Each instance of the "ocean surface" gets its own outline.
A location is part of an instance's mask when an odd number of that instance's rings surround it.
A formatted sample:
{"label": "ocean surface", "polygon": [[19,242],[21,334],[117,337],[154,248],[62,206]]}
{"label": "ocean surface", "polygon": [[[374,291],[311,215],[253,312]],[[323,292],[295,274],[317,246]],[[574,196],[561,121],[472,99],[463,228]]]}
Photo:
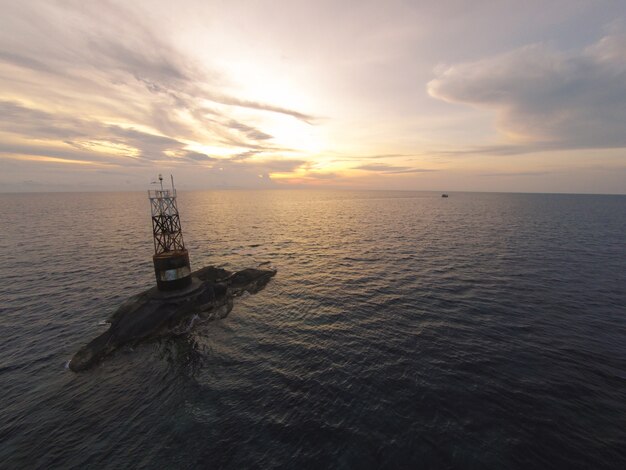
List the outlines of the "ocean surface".
{"label": "ocean surface", "polygon": [[0,384],[0,468],[227,468],[284,468],[621,469],[626,468],[626,196],[451,193],[448,199],[426,192],[285,191],[178,191],[182,225],[193,269],[213,264],[236,270],[270,261],[279,271],[263,291],[236,300],[234,310],[223,320],[196,324],[190,334],[122,349],[93,369],[77,375],[64,367],[76,350],[108,327],[102,323],[124,299],[153,285],[151,224],[147,193],[0,194]]}

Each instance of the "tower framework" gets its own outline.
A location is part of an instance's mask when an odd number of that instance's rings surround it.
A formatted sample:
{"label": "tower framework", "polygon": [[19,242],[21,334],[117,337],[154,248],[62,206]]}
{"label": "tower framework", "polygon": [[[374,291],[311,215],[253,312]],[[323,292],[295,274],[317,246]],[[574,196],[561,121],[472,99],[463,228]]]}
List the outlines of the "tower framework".
{"label": "tower framework", "polygon": [[160,189],[148,191],[151,209],[154,249],[153,259],[158,290],[174,290],[186,287],[191,283],[191,273],[188,253],[185,247],[176,198],[176,192],[172,176],[172,184],[171,189],[163,189],[163,175],[159,175]]}

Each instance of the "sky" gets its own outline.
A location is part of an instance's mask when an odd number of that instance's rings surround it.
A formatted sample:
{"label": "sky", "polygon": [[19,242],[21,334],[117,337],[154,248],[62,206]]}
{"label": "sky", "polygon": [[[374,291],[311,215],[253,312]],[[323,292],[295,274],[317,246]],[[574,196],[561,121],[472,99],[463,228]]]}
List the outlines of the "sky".
{"label": "sky", "polygon": [[147,189],[158,174],[173,174],[180,189],[263,188],[303,188],[595,193],[626,194],[626,2],[602,0],[486,1],[366,1],[266,1],[158,0],[146,1],[0,0],[0,192],[134,190]]}

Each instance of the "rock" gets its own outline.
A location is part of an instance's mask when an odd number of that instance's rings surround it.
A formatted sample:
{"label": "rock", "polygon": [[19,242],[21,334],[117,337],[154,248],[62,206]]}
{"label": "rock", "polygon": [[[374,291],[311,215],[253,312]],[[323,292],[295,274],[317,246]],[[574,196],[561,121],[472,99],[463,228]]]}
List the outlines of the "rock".
{"label": "rock", "polygon": [[69,368],[75,372],[86,370],[123,345],[136,343],[161,336],[184,333],[189,330],[196,318],[212,320],[226,317],[232,309],[234,297],[239,296],[246,292],[255,293],[262,289],[277,272],[272,269],[247,269],[234,273],[213,266],[209,266],[192,273],[192,284],[187,288],[180,291],[162,292],[155,287],[133,296],[123,303],[111,317],[109,329],[80,349],[69,362]]}

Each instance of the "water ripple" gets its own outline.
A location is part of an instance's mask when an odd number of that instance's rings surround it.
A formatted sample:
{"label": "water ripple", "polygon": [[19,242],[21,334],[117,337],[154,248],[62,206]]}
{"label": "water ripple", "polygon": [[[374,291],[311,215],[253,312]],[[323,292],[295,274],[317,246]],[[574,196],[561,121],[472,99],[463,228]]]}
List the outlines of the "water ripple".
{"label": "water ripple", "polygon": [[309,468],[623,468],[626,464],[626,400],[626,321],[623,314],[626,303],[626,197],[454,193],[444,201],[438,194],[402,192],[215,191],[181,193],[179,204],[193,268],[213,263],[233,270],[269,261],[280,269],[265,291],[240,298],[230,316],[218,322],[195,322],[189,334],[125,348],[89,372],[76,375],[62,366],[80,345],[107,327],[99,324],[127,297],[152,285],[151,238],[145,194],[96,194],[0,195],[0,214],[3,224],[0,300],[0,375],[3,385],[3,406],[0,412],[0,460],[5,467],[194,468],[304,467]]}

